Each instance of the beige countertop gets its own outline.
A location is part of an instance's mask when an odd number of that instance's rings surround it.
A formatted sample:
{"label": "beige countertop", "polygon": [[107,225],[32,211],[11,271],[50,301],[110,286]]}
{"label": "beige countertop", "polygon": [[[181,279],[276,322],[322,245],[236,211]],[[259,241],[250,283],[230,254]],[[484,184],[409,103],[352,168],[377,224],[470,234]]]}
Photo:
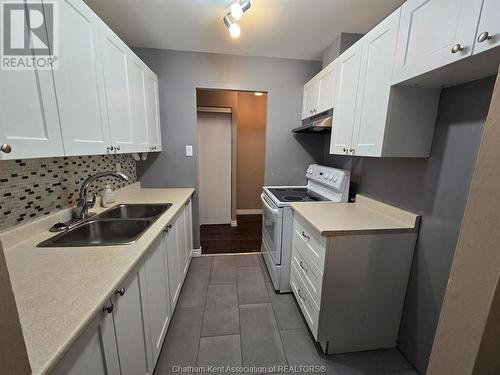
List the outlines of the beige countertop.
{"label": "beige countertop", "polygon": [[420,216],[412,213],[358,194],[355,203],[293,203],[292,207],[295,213],[301,216],[323,235],[328,236],[382,232],[408,231],[417,230],[419,222]]}
{"label": "beige countertop", "polygon": [[[48,231],[49,227],[59,220],[66,220],[70,211],[64,210],[31,223],[0,234],[15,297],[32,370],[34,374],[43,374],[50,371],[101,309],[106,301],[125,278],[139,263],[149,246],[193,194],[194,189],[142,189],[138,183],[115,192],[116,203],[173,203],[172,207],[161,216],[142,236],[136,243],[130,245],[70,248],[36,248],[38,243],[54,235]],[[105,208],[95,208],[91,212],[102,212]]]}

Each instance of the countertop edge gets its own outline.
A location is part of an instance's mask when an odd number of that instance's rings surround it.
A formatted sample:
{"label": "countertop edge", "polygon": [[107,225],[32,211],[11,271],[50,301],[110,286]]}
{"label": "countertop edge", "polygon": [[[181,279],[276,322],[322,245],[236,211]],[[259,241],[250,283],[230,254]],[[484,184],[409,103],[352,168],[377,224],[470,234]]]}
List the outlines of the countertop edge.
{"label": "countertop edge", "polygon": [[[65,341],[59,346],[51,357],[40,367],[33,369],[32,367],[33,374],[46,374],[50,373],[62,359],[85,330],[97,316],[108,299],[112,296],[113,292],[138,266],[144,257],[151,245],[161,233],[161,229],[156,229],[158,233],[150,232],[150,236],[154,239],[152,241],[144,244],[144,248],[137,255],[127,268],[120,272],[120,275],[116,277],[114,282],[107,288],[108,292],[101,296],[98,303],[94,306],[89,308],[89,312],[79,323],[69,335]],[[137,193],[143,190],[178,190],[185,190],[184,196],[179,201],[187,202],[195,192],[195,188],[140,188],[132,192]],[[169,223],[177,217],[178,213],[182,210],[183,204],[181,204],[173,211],[165,211],[157,220],[161,220],[162,215],[171,215],[171,219],[164,224]],[[130,194],[132,189],[123,189],[123,191],[114,191],[118,199],[121,195]],[[150,227],[143,235],[155,228]],[[19,227],[14,229],[19,232]],[[126,197],[121,199],[127,200]]]}

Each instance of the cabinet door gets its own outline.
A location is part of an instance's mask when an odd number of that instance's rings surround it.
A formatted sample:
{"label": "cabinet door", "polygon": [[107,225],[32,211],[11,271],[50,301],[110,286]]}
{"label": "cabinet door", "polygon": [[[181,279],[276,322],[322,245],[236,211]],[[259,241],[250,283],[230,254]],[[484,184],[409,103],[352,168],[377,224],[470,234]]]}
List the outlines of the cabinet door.
{"label": "cabinet door", "polygon": [[159,102],[158,79],[154,73],[148,69],[146,73],[146,79],[145,83],[146,89],[146,102],[147,118],[149,135],[150,151],[162,151],[160,117]]}
{"label": "cabinet door", "polygon": [[60,26],[59,37],[59,61],[58,68],[53,72],[63,138],[66,155],[104,154],[109,143],[109,135],[107,129],[101,55],[100,50],[99,30],[100,20],[84,2],[79,0],[63,0],[59,2],[59,21]]}
{"label": "cabinet door", "polygon": [[148,373],[148,365],[146,335],[146,330],[143,318],[143,300],[146,297],[141,295],[141,291],[138,272],[133,272],[121,287],[124,291],[123,295],[117,294],[113,297],[114,303],[113,317],[115,327],[116,339],[120,361],[121,375],[139,375]]}
{"label": "cabinet door", "polygon": [[353,154],[361,156],[381,156],[382,152],[391,85],[392,71],[393,67],[400,13],[400,8],[374,28],[362,38],[362,52],[361,69],[356,106],[356,113],[352,144]]}
{"label": "cabinet door", "polygon": [[315,114],[314,110],[317,105],[318,91],[318,81],[314,78],[304,86],[303,97],[303,110],[302,119],[308,118]]}
{"label": "cabinet door", "polygon": [[500,45],[500,1],[496,0],[484,0],[484,1],[481,13],[479,25],[476,36],[476,40],[474,48],[474,55]]}
{"label": "cabinet door", "polygon": [[335,60],[328,65],[319,73],[318,78],[318,88],[317,109],[318,113],[334,108],[335,102],[336,81],[337,77],[337,60]]}
{"label": "cabinet door", "polygon": [[[402,5],[400,29],[399,28],[395,68],[393,82],[397,83],[414,77],[459,60],[471,55],[481,8],[482,0],[408,0]],[[459,45],[464,49],[453,53],[451,48],[455,45]]]}
{"label": "cabinet door", "polygon": [[129,74],[132,103],[132,110],[134,126],[135,150],[137,152],[145,152],[149,151],[150,144],[149,143],[148,124],[146,104],[146,69],[145,64],[130,51],[129,52]]}
{"label": "cabinet door", "polygon": [[120,368],[115,336],[112,313],[103,312],[89,325],[52,371],[51,375],[85,375],[89,374],[102,375],[120,375]]}
{"label": "cabinet door", "polygon": [[179,216],[176,221],[175,225],[177,229],[178,243],[179,264],[180,268],[181,279],[183,280],[187,272],[189,264],[188,261],[187,246],[186,238],[185,215],[185,209]]}
{"label": "cabinet door", "polygon": [[166,238],[166,244],[165,248],[167,257],[166,269],[168,274],[170,297],[170,304],[172,313],[175,309],[181,288],[181,277],[179,255],[179,247],[177,235],[177,227],[173,225],[167,229]]}
{"label": "cabinet door", "polygon": [[164,237],[160,236],[152,245],[146,258],[145,264],[146,296],[145,301],[149,315],[149,326],[151,333],[153,364],[156,362],[160,353],[170,320],[171,316],[168,282],[167,276],[164,265],[166,261],[164,248],[165,244]]}
{"label": "cabinet door", "polygon": [[127,56],[130,52],[128,47],[103,23],[101,23],[101,43],[104,73],[104,78],[110,138],[112,146],[117,148],[113,151],[121,153],[128,153],[136,151],[134,141],[134,124],[133,120],[131,92],[129,78],[129,70],[128,66],[129,62]]}
{"label": "cabinet door", "polygon": [[351,144],[355,118],[357,90],[360,78],[360,67],[362,48],[362,40],[360,40],[343,53],[338,59],[338,71],[335,112],[331,136],[330,154],[348,154]]}
{"label": "cabinet door", "polygon": [[187,202],[186,209],[185,219],[186,221],[186,246],[188,253],[188,263],[190,263],[192,255],[193,246],[192,227],[192,203],[191,199]]}
{"label": "cabinet door", "polygon": [[59,156],[63,156],[64,152],[58,115],[52,75],[50,70],[0,70],[0,145],[9,145],[11,149],[10,153],[0,151],[0,160]]}

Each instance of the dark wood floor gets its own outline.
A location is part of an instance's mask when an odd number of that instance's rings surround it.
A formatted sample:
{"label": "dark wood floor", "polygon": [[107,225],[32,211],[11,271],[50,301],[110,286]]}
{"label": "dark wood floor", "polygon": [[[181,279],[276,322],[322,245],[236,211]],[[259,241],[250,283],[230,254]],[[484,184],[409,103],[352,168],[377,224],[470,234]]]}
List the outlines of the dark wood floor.
{"label": "dark wood floor", "polygon": [[200,238],[202,253],[205,254],[230,253],[261,252],[262,215],[239,215],[237,218],[238,227],[232,227],[229,225],[200,225]]}

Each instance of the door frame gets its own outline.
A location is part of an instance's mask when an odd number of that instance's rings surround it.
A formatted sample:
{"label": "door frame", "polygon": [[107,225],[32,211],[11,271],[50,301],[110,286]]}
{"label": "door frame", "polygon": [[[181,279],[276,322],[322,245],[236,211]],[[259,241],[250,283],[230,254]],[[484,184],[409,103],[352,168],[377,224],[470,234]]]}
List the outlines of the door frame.
{"label": "door frame", "polygon": [[[236,192],[237,160],[236,158],[237,154],[236,150],[237,144],[237,116],[231,107],[213,107],[197,106],[197,116],[199,112],[210,113],[226,113],[231,114],[231,227],[237,227],[236,212]],[[197,184],[199,184],[198,178],[199,174],[199,157],[198,153],[196,158],[197,166]],[[200,212],[201,203],[198,199],[198,212]],[[198,138],[195,143],[198,150]],[[197,120],[196,128],[198,131],[198,115]]]}

